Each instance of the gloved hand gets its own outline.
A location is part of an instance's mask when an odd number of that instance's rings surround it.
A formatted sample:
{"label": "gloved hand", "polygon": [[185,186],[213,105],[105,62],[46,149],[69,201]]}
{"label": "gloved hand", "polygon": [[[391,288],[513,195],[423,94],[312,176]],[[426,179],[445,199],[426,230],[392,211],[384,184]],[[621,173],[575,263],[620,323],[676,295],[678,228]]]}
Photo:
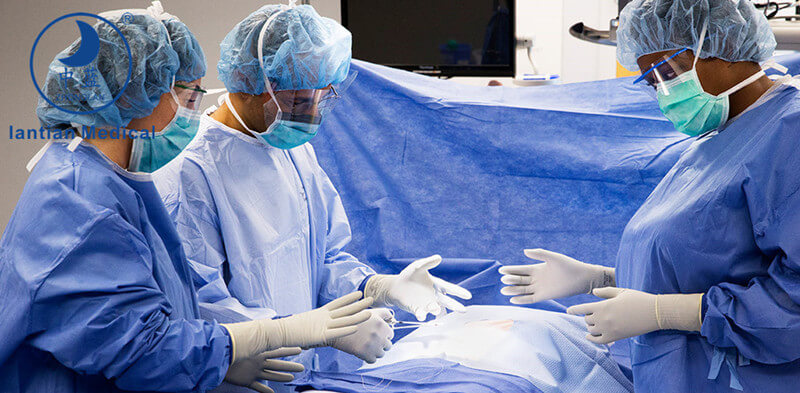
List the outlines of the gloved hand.
{"label": "gloved hand", "polygon": [[394,331],[388,323],[393,317],[392,313],[389,309],[383,308],[377,308],[375,309],[370,309],[371,317],[367,321],[360,324],[356,333],[348,336],[338,338],[333,340],[331,347],[338,349],[356,356],[368,363],[373,363],[379,358],[383,357],[386,351],[390,349],[392,345],[391,339],[394,337]]}
{"label": "gloved hand", "polygon": [[465,310],[464,305],[446,295],[450,294],[463,299],[470,299],[472,295],[469,291],[457,285],[445,281],[431,275],[428,271],[438,265],[442,259],[438,254],[429,257],[417,260],[405,268],[397,275],[377,275],[370,277],[365,286],[365,296],[375,298],[375,304],[379,306],[390,307],[394,306],[414,314],[419,321],[425,320],[429,312],[435,315],[443,313],[445,308],[461,312]]}
{"label": "gloved hand", "polygon": [[283,348],[276,350],[264,352],[251,358],[245,358],[234,362],[229,368],[224,379],[228,383],[249,388],[260,393],[275,393],[272,389],[259,381],[266,380],[286,383],[293,380],[294,376],[286,372],[300,372],[304,371],[304,366],[298,363],[274,359],[278,358],[300,354],[301,349],[296,347],[294,348]]}
{"label": "gloved hand", "polygon": [[373,298],[366,298],[359,301],[362,296],[362,292],[353,292],[330,302],[324,306],[310,311],[279,319],[264,319],[223,325],[228,331],[233,343],[234,363],[238,360],[252,357],[259,353],[284,347],[293,347],[297,346],[305,348],[329,345],[333,339],[346,336],[356,332],[359,324],[370,318],[370,312],[365,310],[373,303]]}
{"label": "gloved hand", "polygon": [[665,330],[670,329],[688,331],[700,331],[701,325],[701,310],[702,294],[680,294],[656,295],[630,289],[608,287],[593,290],[593,294],[607,300],[573,306],[567,309],[567,313],[573,315],[585,314],[585,320],[588,326],[589,334],[585,337],[590,341],[600,344],[605,344],[625,338],[641,335],[657,330]]}
{"label": "gloved hand", "polygon": [[613,268],[589,264],[578,261],[565,255],[542,249],[530,249],[523,251],[529,259],[544,261],[544,263],[529,265],[503,266],[498,270],[503,275],[501,279],[502,284],[510,285],[501,289],[502,295],[513,296],[510,300],[512,304],[528,304],[581,294],[588,294],[595,288],[615,286],[615,274]]}

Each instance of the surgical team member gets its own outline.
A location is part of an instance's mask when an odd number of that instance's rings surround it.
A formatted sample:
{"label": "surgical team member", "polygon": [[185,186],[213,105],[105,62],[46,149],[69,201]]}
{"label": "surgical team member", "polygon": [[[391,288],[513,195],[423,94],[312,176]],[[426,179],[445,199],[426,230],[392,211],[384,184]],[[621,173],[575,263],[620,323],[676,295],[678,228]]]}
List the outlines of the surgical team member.
{"label": "surgical team member", "polygon": [[[446,295],[471,298],[467,290],[432,276],[427,272],[442,260],[437,256],[416,261],[397,275],[376,275],[373,270],[344,251],[352,234],[339,195],[321,167],[309,142],[348,82],[351,53],[351,34],[337,22],[320,16],[310,5],[288,6],[267,5],[252,13],[233,28],[222,43],[218,72],[229,93],[220,108],[202,118],[197,136],[176,159],[154,174],[155,183],[182,236],[189,260],[201,278],[198,289],[199,301],[221,306],[255,319],[303,312],[341,295],[363,288],[366,296],[374,298],[377,305],[400,307],[423,320],[428,313],[439,314],[446,308],[461,310],[464,306]],[[391,330],[384,320],[391,316],[386,310],[373,313],[373,318],[359,333],[334,343],[334,347],[372,362],[390,347]],[[302,361],[309,366],[311,353],[305,353]]]}
{"label": "surgical team member", "polygon": [[642,84],[656,95],[662,111],[678,130],[696,138],[625,227],[615,270],[583,263],[546,250],[528,250],[525,255],[546,263],[502,268],[505,295],[513,295],[512,303],[522,304],[590,292],[607,300],[570,307],[567,313],[585,314],[591,342],[606,343],[632,337],[631,358],[636,392],[716,392],[743,391],[796,392],[800,378],[800,156],[800,99],[798,79],[783,77],[774,82],[765,76],[758,63],[770,59],[776,44],[768,21],[748,0],[634,0],[620,14],[617,56],[623,67],[642,70]]}
{"label": "surgical team member", "polygon": [[[128,138],[74,140],[70,143],[48,143],[32,172],[0,243],[0,389],[3,393],[160,391],[165,392],[208,391],[226,381],[267,393],[272,391],[258,381],[265,379],[287,381],[304,367],[274,358],[300,353],[299,347],[317,346],[356,331],[358,324],[368,319],[371,300],[356,292],[307,313],[276,320],[262,320],[225,325],[200,320],[191,274],[177,233],[148,174],[128,171],[129,158],[137,143]],[[173,79],[199,80],[205,71],[203,55],[190,31],[177,19],[152,8],[147,10],[123,10],[100,14],[120,29],[131,50],[132,73],[127,87],[121,90],[128,73],[128,57],[122,37],[105,22],[94,25],[101,42],[97,59],[89,65],[96,68],[98,86],[88,86],[81,71],[64,80],[58,59],[77,53],[82,41],[75,41],[52,61],[44,90],[47,97],[68,97],[62,107],[74,112],[98,111],[91,114],[68,113],[41,100],[36,112],[44,126],[63,128],[73,126],[126,127],[135,123],[150,128],[168,123]],[[83,98],[99,91],[111,95],[121,94],[116,102],[104,108],[105,100]],[[183,41],[192,45],[174,46]]]}

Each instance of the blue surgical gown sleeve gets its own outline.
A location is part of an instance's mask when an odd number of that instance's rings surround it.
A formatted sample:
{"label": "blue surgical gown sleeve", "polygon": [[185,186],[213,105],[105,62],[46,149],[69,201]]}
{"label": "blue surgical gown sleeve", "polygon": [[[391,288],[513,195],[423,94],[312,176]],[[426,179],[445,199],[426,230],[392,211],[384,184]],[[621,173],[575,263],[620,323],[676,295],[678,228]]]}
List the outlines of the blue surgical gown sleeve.
{"label": "blue surgical gown sleeve", "polygon": [[[159,193],[163,189],[178,190],[170,194],[162,194],[165,205],[181,236],[185,253],[194,273],[194,282],[200,306],[201,314],[208,319],[215,319],[221,322],[237,322],[256,319],[267,319],[276,317],[276,311],[270,308],[244,305],[230,293],[225,278],[227,259],[219,218],[213,205],[214,199],[208,184],[204,181],[205,176],[198,164],[187,160],[182,167],[180,182],[169,187],[159,187]],[[166,176],[159,181],[177,181]]]}
{"label": "blue surgical gown sleeve", "polygon": [[773,135],[765,135],[764,138],[776,138],[780,143],[771,143],[769,151],[760,154],[762,162],[758,165],[744,165],[741,170],[745,171],[748,181],[744,185],[748,208],[753,222],[753,231],[757,246],[762,252],[762,263],[768,266],[767,275],[754,277],[747,283],[724,283],[711,287],[704,297],[704,314],[701,333],[713,345],[719,347],[735,347],[743,357],[762,363],[773,364],[786,363],[800,358],[800,289],[800,175],[797,170],[800,166],[800,138],[796,128],[800,121],[800,116],[796,114],[782,119]]}
{"label": "blue surgical gown sleeve", "polygon": [[29,324],[30,345],[53,355],[60,362],[78,373],[102,375],[124,390],[166,391],[173,392],[205,391],[215,388],[222,382],[230,362],[230,339],[223,327],[211,322],[170,317],[172,308],[155,281],[152,257],[143,236],[116,213],[107,212],[99,216],[84,228],[76,228],[85,234],[74,244],[64,244],[63,259],[49,267],[34,296]]}
{"label": "blue surgical gown sleeve", "polygon": [[374,270],[344,250],[351,240],[352,234],[350,225],[339,194],[325,172],[319,165],[310,143],[308,147],[312,157],[311,161],[316,170],[327,213],[327,229],[325,233],[325,252],[323,268],[320,273],[321,284],[318,301],[320,305],[327,303],[341,296],[354,291],[363,290],[364,284],[368,278],[375,274]]}

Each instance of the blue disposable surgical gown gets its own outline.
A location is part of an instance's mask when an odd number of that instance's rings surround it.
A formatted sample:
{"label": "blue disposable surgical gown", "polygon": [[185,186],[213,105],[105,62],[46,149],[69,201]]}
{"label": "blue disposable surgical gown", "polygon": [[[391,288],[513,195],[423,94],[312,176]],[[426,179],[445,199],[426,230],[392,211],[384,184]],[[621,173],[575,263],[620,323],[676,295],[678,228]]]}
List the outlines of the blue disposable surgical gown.
{"label": "blue disposable surgical gown", "polygon": [[768,99],[730,122],[716,133],[700,137],[684,153],[629,222],[622,237],[617,263],[618,286],[659,294],[682,293],[703,293],[702,331],[698,334],[674,331],[658,331],[633,338],[631,352],[636,392],[730,392],[739,382],[746,392],[797,392],[800,372],[800,95],[796,87],[783,83]]}
{"label": "blue disposable surgical gown", "polygon": [[[357,290],[374,271],[343,250],[351,238],[350,226],[338,193],[317,161],[310,143],[287,151],[261,144],[254,138],[203,115],[197,135],[181,154],[153,174],[154,181],[181,235],[188,258],[199,277],[196,282],[201,306],[224,307],[249,318],[269,318],[308,311],[347,293]],[[312,351],[307,351],[295,359],[311,367]]]}
{"label": "blue disposable surgical gown", "polygon": [[201,321],[189,270],[178,235],[148,174],[129,174],[91,146],[82,142],[72,153],[63,143],[54,143],[38,163],[29,178],[0,244],[0,390],[4,393],[100,393],[129,391],[204,392],[222,383],[230,361],[230,340],[224,328],[215,323]]}

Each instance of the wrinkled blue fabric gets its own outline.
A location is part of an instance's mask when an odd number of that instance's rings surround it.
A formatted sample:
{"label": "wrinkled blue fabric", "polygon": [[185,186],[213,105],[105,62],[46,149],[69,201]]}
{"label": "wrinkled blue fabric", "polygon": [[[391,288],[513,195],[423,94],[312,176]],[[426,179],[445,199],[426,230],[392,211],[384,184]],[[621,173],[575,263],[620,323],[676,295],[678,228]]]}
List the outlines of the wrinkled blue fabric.
{"label": "wrinkled blue fabric", "polygon": [[[374,271],[343,250],[351,238],[350,227],[338,194],[317,161],[310,143],[287,151],[267,146],[250,136],[222,124],[204,114],[196,136],[176,158],[154,173],[154,181],[181,236],[188,259],[197,276],[195,280],[200,302],[216,308],[221,307],[251,319],[290,315],[310,310],[358,289]],[[310,369],[314,351],[306,351],[295,359]]]}
{"label": "wrinkled blue fabric", "polygon": [[474,369],[452,362],[441,359],[424,359],[398,363],[374,369],[355,372],[331,372],[315,371],[302,378],[295,380],[293,384],[299,386],[311,386],[317,389],[322,389],[345,393],[382,392],[388,393],[431,392],[450,393],[454,392],[471,393],[542,393],[535,386],[525,379],[515,376]]}
{"label": "wrinkled blue fabric", "polygon": [[[438,253],[447,258],[497,260],[504,264],[530,263],[522,254],[524,248],[541,247],[562,252],[587,262],[613,267],[623,227],[690,141],[667,122],[650,96],[631,85],[632,78],[533,88],[477,87],[431,78],[354,60],[353,67],[360,74],[312,142],[322,166],[341,195],[354,235],[347,250],[382,273],[395,273],[414,258]],[[477,285],[500,285],[495,270]],[[443,265],[434,274],[459,282],[468,277],[449,277]],[[495,295],[490,304],[508,304],[508,297]],[[570,305],[589,296],[566,299],[560,303]]]}
{"label": "wrinkled blue fabric", "polygon": [[[162,95],[170,90],[173,79],[181,65],[179,57],[170,45],[167,28],[158,20],[147,14],[131,13],[131,20],[122,21],[123,13],[114,13],[109,20],[119,28],[130,47],[132,58],[132,71],[129,82],[116,102],[97,112],[89,114],[81,113],[77,114],[67,113],[40,98],[36,113],[42,125],[46,127],[69,126],[72,122],[88,126],[105,126],[120,127],[127,126],[131,120],[148,116],[158,104]],[[71,73],[67,79],[63,79],[64,66],[58,59],[75,53],[80,47],[80,37],[52,60],[42,91],[61,108],[77,112],[86,112],[98,109],[106,105],[120,93],[128,76],[129,66],[128,53],[120,35],[105,22],[97,21],[95,28],[100,38],[100,49],[97,58],[85,67],[70,68]],[[88,83],[90,71],[96,75],[94,85]]]}
{"label": "wrinkled blue fabric", "polygon": [[127,173],[89,145],[81,144],[71,153],[64,144],[56,143],[51,146],[32,172],[0,243],[0,338],[0,391],[7,393],[104,393],[132,391],[195,392],[205,391],[220,385],[229,365],[230,339],[222,326],[200,320],[190,271],[181,248],[180,240],[153,184],[148,178]]}
{"label": "wrinkled blue fabric", "polygon": [[[795,392],[800,375],[800,275],[800,157],[800,94],[796,88],[785,85],[765,102],[749,110],[719,130],[692,143],[627,225],[621,241],[616,275],[618,285],[652,293],[704,293],[702,329],[699,335],[669,331],[654,332],[632,339],[632,360],[636,392],[728,392],[739,383],[747,391]],[[712,368],[711,359],[718,359]]]}
{"label": "wrinkled blue fabric", "polygon": [[[235,26],[220,43],[220,59],[217,66],[219,77],[230,93],[240,92],[255,95],[266,93],[265,75],[269,78],[274,90],[320,89],[344,81],[349,71],[352,48],[352,38],[350,32],[334,20],[320,16],[310,5],[302,5],[283,11],[285,6],[266,5],[251,14]],[[282,12],[270,22],[263,39],[263,70],[258,58],[258,39],[265,22],[277,12]]]}
{"label": "wrinkled blue fabric", "polygon": [[[677,132],[663,116],[651,96],[632,86],[632,78],[532,88],[478,87],[441,80],[354,60],[353,67],[359,74],[312,142],[319,160],[341,195],[354,235],[347,250],[380,273],[397,273],[415,258],[438,253],[446,259],[433,273],[448,281],[459,283],[473,292],[473,300],[464,304],[510,304],[499,290],[501,286],[495,260],[503,264],[528,264],[522,249],[543,246],[592,263],[613,267],[622,230],[626,223],[689,143],[689,138]],[[562,311],[564,306],[594,300],[588,294],[529,307]],[[611,347],[621,364],[629,365],[625,341]],[[414,320],[399,311],[398,318]]]}
{"label": "wrinkled blue fabric", "polygon": [[643,55],[663,51],[697,47],[699,37],[704,26],[708,24],[705,41],[699,54],[700,58],[717,58],[731,62],[747,61],[762,62],[771,57],[776,46],[774,34],[764,13],[756,9],[751,0],[634,0],[626,5],[620,14],[617,35],[617,58],[621,65],[630,70],[639,70],[637,59]]}

